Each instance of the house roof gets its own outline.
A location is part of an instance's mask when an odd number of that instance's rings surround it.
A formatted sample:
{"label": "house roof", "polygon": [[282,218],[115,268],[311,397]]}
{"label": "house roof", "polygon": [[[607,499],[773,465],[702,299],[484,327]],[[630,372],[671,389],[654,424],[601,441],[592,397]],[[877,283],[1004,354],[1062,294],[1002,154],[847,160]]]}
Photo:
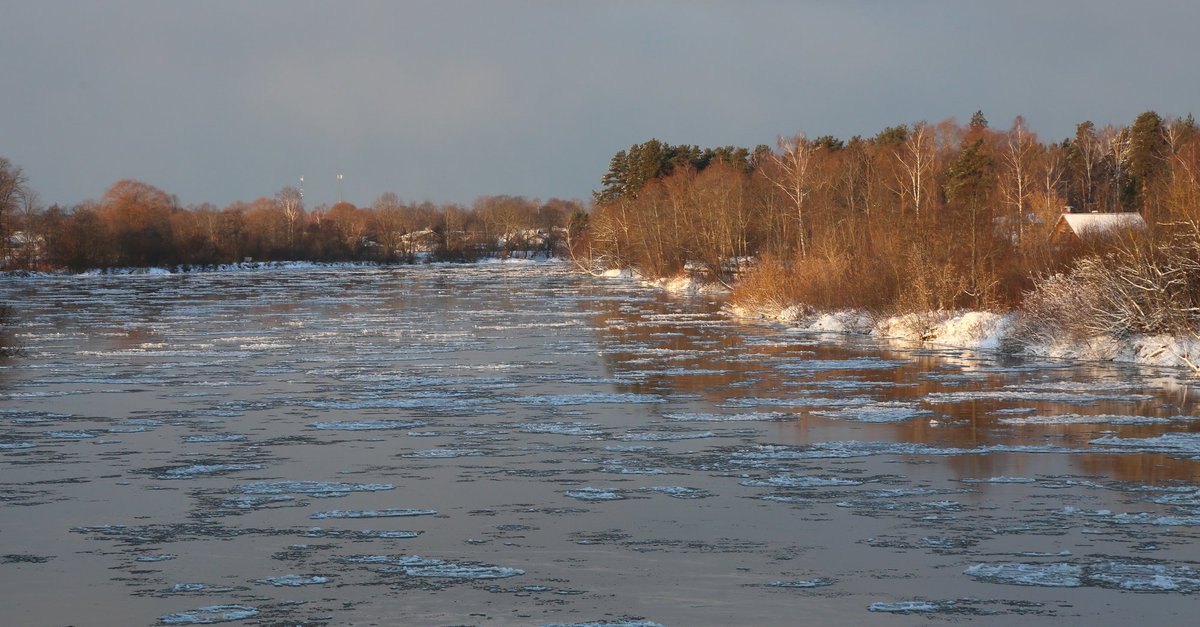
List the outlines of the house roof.
{"label": "house roof", "polygon": [[1077,236],[1094,235],[1101,235],[1117,231],[1136,229],[1144,229],[1148,226],[1142,216],[1136,212],[1129,212],[1125,213],[1064,213],[1060,219],[1060,225],[1064,221]]}

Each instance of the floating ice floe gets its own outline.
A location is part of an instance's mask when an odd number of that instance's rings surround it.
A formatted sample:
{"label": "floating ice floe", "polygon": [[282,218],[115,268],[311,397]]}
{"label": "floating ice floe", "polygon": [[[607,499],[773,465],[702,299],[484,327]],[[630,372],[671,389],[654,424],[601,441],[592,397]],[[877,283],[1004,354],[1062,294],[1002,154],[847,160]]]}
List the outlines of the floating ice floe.
{"label": "floating ice floe", "polygon": [[1163,515],[1146,512],[1130,513],[1115,513],[1109,510],[1082,510],[1068,505],[1060,513],[1066,516],[1079,516],[1094,520],[1101,520],[1117,524],[1135,524],[1155,526],[1200,526],[1200,514],[1185,516],[1179,516]]}
{"label": "floating ice floe", "polygon": [[695,488],[679,486],[650,486],[641,491],[665,494],[674,498],[685,499],[697,499],[712,496],[712,494],[706,490]]}
{"label": "floating ice floe", "polygon": [[1005,389],[998,390],[963,391],[951,392],[932,392],[926,395],[923,400],[929,403],[954,403],[984,400],[1013,401],[1048,402],[1078,404],[1088,404],[1106,401],[1133,402],[1151,400],[1154,396],[1145,394],[1102,394],[1078,392],[1064,392],[1029,390],[1017,390]]}
{"label": "floating ice floe", "polygon": [[348,401],[310,401],[306,404],[309,408],[327,410],[401,409],[418,410],[438,414],[476,413],[474,414],[499,413],[490,400],[479,398],[451,396],[444,392],[438,393],[430,392],[413,394],[405,398],[389,398]]}
{"label": "floating ice floe", "polygon": [[642,465],[630,465],[619,461],[611,460],[602,462],[601,472],[630,475],[657,475],[670,474],[667,470],[660,468]]}
{"label": "floating ice floe", "polygon": [[165,625],[180,625],[209,624],[242,620],[257,616],[259,611],[256,607],[242,605],[230,604],[228,605],[216,605],[203,607],[188,611],[171,614],[159,617],[159,623]]}
{"label": "floating ice floe", "polygon": [[233,463],[231,464],[199,464],[169,469],[156,476],[160,479],[189,479],[199,476],[216,475],[248,470],[258,470],[264,468],[264,464],[244,463]]}
{"label": "floating ice floe", "polygon": [[872,612],[893,613],[903,614],[914,613],[923,613],[943,611],[954,607],[956,602],[950,601],[933,601],[912,600],[908,601],[880,602],[871,603],[867,609]]}
{"label": "floating ice floe", "polygon": [[577,622],[565,623],[561,622],[547,623],[541,627],[664,627],[660,623],[652,621],[636,621],[599,621]]}
{"label": "floating ice floe", "polygon": [[373,484],[311,481],[265,481],[242,485],[236,488],[245,495],[305,494],[316,497],[322,497],[343,496],[351,492],[367,492],[392,490],[395,486],[391,484]]}
{"label": "floating ice floe", "polygon": [[830,586],[836,583],[836,580],[829,578],[815,578],[817,579],[799,580],[784,580],[774,581],[764,584],[768,587],[804,589]]}
{"label": "floating ice floe", "polygon": [[642,620],[619,620],[617,621],[593,621],[565,624],[557,623],[544,625],[541,627],[666,627],[658,622]]}
{"label": "floating ice floe", "polygon": [[667,450],[662,447],[650,445],[610,445],[604,447],[604,451],[611,452],[638,453],[661,453]]}
{"label": "floating ice floe", "polygon": [[504,399],[509,402],[538,406],[561,406],[599,404],[649,404],[666,402],[661,396],[650,394],[624,393],[584,393],[582,394],[564,394],[517,396]]}
{"label": "floating ice floe", "polygon": [[748,413],[725,414],[709,413],[668,413],[663,416],[668,420],[678,422],[729,422],[752,421],[779,421],[791,418],[794,415],[782,412],[750,412]]}
{"label": "floating ice floe", "polygon": [[1089,444],[1123,448],[1128,448],[1175,453],[1200,455],[1200,433],[1183,433],[1173,432],[1154,437],[1144,438],[1124,438],[1113,436],[1107,436],[1091,440]]}
{"label": "floating ice floe", "polygon": [[812,488],[821,487],[854,486],[862,485],[864,481],[831,477],[792,475],[785,474],[771,477],[761,480],[743,480],[740,485],[752,487]]}
{"label": "floating ice floe", "polygon": [[589,487],[585,487],[577,490],[570,490],[565,493],[569,497],[584,501],[612,501],[625,499],[625,497],[615,491]]}
{"label": "floating ice floe", "polygon": [[546,422],[548,423],[523,423],[515,425],[518,430],[528,433],[565,435],[586,437],[604,435],[598,424],[587,423]]}
{"label": "floating ice floe", "polygon": [[421,516],[436,515],[438,511],[427,509],[382,509],[380,510],[333,510],[313,513],[309,518],[318,520],[325,519],[356,519]]}
{"label": "floating ice floe", "polygon": [[801,447],[789,447],[774,445],[763,445],[749,450],[735,451],[731,456],[731,463],[752,466],[768,461],[862,457],[882,455],[939,456],[976,455],[995,453],[1046,453],[1069,454],[1094,452],[1094,449],[1077,449],[1048,445],[994,445],[968,449],[952,447],[936,447],[922,444],[898,442],[864,441],[835,441],[815,443]]}
{"label": "floating ice floe", "polygon": [[960,483],[971,484],[1025,484],[1036,483],[1036,479],[1024,477],[1006,476],[997,476],[985,478],[967,478],[959,479]]}
{"label": "floating ice floe", "polygon": [[424,532],[420,531],[394,530],[349,530],[327,529],[319,527],[312,527],[304,532],[305,537],[316,538],[337,538],[360,539],[410,539],[418,537]]}
{"label": "floating ice floe", "polygon": [[255,580],[256,583],[267,584],[277,587],[296,587],[312,585],[323,585],[330,581],[329,577],[319,575],[303,576],[292,574],[280,576]]}
{"label": "floating ice floe", "polygon": [[246,436],[235,434],[208,434],[204,435],[200,435],[186,436],[183,441],[186,443],[207,443],[234,442],[246,440]]}
{"label": "floating ice floe", "polygon": [[715,433],[711,431],[706,431],[702,432],[657,432],[627,433],[617,437],[617,439],[628,441],[675,441],[697,439],[703,439],[716,437]]}
{"label": "floating ice floe", "polygon": [[1009,425],[1055,425],[1086,424],[1139,425],[1162,424],[1180,421],[1190,421],[1200,419],[1194,416],[1185,416],[1159,417],[1103,414],[1090,415],[1072,414],[1058,414],[1060,415],[1040,416],[1005,417],[998,419],[997,423]]}
{"label": "floating ice floe", "polygon": [[866,397],[855,397],[837,398],[800,396],[788,398],[770,398],[748,397],[728,399],[722,403],[721,407],[732,408],[747,408],[767,406],[779,407],[853,407],[874,404],[876,400]]}
{"label": "floating ice floe", "polygon": [[315,422],[310,424],[311,428],[322,430],[339,430],[354,431],[377,430],[410,429],[425,426],[429,422],[418,420],[364,420],[362,421],[339,421]]}
{"label": "floating ice floe", "polygon": [[353,555],[340,558],[338,560],[347,563],[358,564],[381,565],[393,567],[428,566],[446,564],[443,560],[427,558],[416,555]]}
{"label": "floating ice floe", "polygon": [[499,579],[520,576],[526,574],[523,569],[482,564],[468,563],[443,563],[437,564],[404,567],[403,571],[407,576],[416,577],[459,579]]}
{"label": "floating ice floe", "polygon": [[892,370],[908,364],[909,362],[868,357],[865,358],[845,359],[817,359],[790,361],[773,365],[777,369],[789,373],[824,372],[842,370]]}
{"label": "floating ice floe", "polygon": [[259,509],[274,504],[289,502],[294,502],[296,498],[286,495],[256,496],[246,495],[244,496],[235,496],[222,499],[221,506],[228,509],[243,510],[252,510]]}
{"label": "floating ice floe", "polygon": [[875,423],[884,423],[901,422],[919,417],[934,414],[929,410],[920,408],[908,403],[896,402],[890,402],[831,410],[819,410],[811,413],[824,417],[858,422]]}
{"label": "floating ice floe", "polygon": [[484,456],[484,451],[476,449],[436,448],[416,451],[402,455],[402,457],[413,458],[447,459],[452,458],[479,456]]}
{"label": "floating ice floe", "polygon": [[1112,560],[1105,560],[1087,563],[1032,563],[1010,562],[977,564],[965,570],[964,574],[982,582],[1016,585],[1051,587],[1074,587],[1089,586],[1148,592],[1169,592],[1194,593],[1200,590],[1200,571],[1188,566],[1176,566],[1154,563]]}
{"label": "floating ice floe", "polygon": [[51,431],[46,433],[47,437],[55,439],[77,440],[84,439],[89,439],[97,437],[95,434],[85,431]]}

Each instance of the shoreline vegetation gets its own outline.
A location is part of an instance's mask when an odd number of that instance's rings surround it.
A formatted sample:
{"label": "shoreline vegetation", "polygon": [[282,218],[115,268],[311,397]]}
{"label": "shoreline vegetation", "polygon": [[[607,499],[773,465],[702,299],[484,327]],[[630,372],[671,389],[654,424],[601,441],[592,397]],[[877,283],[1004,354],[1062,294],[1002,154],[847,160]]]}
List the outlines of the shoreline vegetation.
{"label": "shoreline vegetation", "polygon": [[44,208],[19,167],[0,157],[0,269],[10,272],[98,271],[134,267],[184,270],[317,263],[381,264],[565,256],[582,272],[636,277],[669,291],[724,291],[730,315],[769,319],[800,329],[872,335],[940,345],[1071,359],[1123,361],[1200,369],[1200,133],[1192,117],[1166,118],[1147,110],[1126,127],[1079,124],[1073,137],[1043,143],[1018,116],[1007,129],[993,129],[980,111],[965,126],[952,119],[888,127],[872,137],[780,137],[775,146],[702,148],[650,140],[617,152],[591,201],[483,196],[470,206],[403,202],[389,191],[364,208],[346,202],[306,209],[302,192],[292,187],[245,204],[181,206],[176,198],[140,180],[119,180],[97,201]]}

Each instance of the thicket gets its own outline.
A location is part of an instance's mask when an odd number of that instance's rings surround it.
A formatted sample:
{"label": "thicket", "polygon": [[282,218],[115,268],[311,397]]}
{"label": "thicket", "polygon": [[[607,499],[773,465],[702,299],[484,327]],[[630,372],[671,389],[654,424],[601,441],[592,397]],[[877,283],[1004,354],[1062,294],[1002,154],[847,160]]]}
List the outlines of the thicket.
{"label": "thicket", "polygon": [[[1063,280],[1055,275],[1083,277],[1089,270],[1129,262],[1151,273],[1178,251],[1181,225],[1194,225],[1200,215],[1200,136],[1193,118],[1165,119],[1153,112],[1142,113],[1128,128],[1080,123],[1073,138],[1043,143],[1019,116],[1006,130],[993,129],[978,111],[965,126],[953,120],[888,127],[873,137],[781,137],[774,148],[702,150],[694,146],[672,146],[653,139],[615,154],[595,196],[585,235],[572,250],[581,264],[591,267],[630,266],[653,278],[690,272],[734,286],[734,301],[767,309],[796,305],[820,309],[859,307],[885,312],[1014,308],[1036,289],[1043,291]],[[1105,255],[1113,244],[1054,237],[1060,215],[1065,212],[1139,212],[1152,228],[1124,240],[1130,248],[1116,257]],[[1162,286],[1170,303],[1189,302],[1200,290],[1193,274],[1162,269],[1174,282]],[[1141,301],[1122,296],[1125,308],[1141,306]]]}
{"label": "thicket", "polygon": [[452,204],[404,203],[393,192],[384,193],[368,208],[344,202],[307,209],[300,191],[288,186],[272,197],[233,203],[221,210],[209,204],[181,207],[177,199],[161,189],[136,180],[119,180],[97,201],[87,201],[71,208],[43,207],[20,168],[0,157],[0,270],[41,270],[222,264],[246,261],[346,261],[411,262],[419,255],[432,260],[469,260],[482,256],[553,254],[563,246],[571,218],[585,209],[580,201],[553,200],[543,201],[512,196],[485,196],[469,207]]}

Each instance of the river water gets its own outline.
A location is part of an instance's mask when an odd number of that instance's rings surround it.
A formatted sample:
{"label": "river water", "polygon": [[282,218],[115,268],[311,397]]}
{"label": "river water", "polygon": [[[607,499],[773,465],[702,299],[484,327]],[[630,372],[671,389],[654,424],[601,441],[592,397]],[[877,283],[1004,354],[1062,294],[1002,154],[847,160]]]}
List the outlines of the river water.
{"label": "river water", "polygon": [[296,268],[158,276],[0,278],[0,295],[15,311],[4,340],[20,350],[0,362],[0,623],[7,625],[139,625],[220,623],[260,625],[735,625],[972,623],[1189,624],[1200,588],[1200,428],[1195,395],[1171,373],[1110,366],[1018,361],[960,351],[905,350],[851,338],[803,334],[724,317],[718,303],[665,296],[624,281],[575,275],[562,263],[497,263],[387,268]]}

